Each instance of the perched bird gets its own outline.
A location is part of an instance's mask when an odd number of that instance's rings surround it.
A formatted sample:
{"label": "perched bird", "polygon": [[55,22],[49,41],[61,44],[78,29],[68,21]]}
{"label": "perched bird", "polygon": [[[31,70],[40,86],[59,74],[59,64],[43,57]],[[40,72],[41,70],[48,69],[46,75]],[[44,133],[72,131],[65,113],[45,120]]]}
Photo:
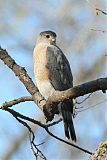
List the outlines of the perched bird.
{"label": "perched bird", "polygon": [[[36,45],[34,49],[34,72],[37,86],[41,94],[46,100],[53,94],[55,90],[62,91],[63,91],[72,87],[73,87],[73,78],[68,60],[67,59],[61,50],[56,44],[56,38],[57,36],[55,32],[51,31],[44,31],[39,34]],[[60,102],[58,105],[60,109],[63,119],[65,132],[65,136],[69,139],[70,138],[74,141],[76,141],[76,136],[72,118],[73,114],[73,101],[70,99],[64,102]]]}

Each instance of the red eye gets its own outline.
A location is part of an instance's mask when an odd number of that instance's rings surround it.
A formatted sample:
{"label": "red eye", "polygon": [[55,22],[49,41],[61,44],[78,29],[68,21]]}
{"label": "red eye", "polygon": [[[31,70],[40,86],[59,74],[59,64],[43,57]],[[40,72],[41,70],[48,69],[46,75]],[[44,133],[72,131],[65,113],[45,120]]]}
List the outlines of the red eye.
{"label": "red eye", "polygon": [[50,36],[48,35],[46,35],[46,38],[50,38]]}

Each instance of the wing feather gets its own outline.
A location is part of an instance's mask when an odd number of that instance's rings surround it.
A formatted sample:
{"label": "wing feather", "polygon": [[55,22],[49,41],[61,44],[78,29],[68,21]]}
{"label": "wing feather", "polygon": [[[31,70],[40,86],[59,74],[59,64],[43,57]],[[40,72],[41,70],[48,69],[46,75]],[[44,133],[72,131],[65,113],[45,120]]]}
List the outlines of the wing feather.
{"label": "wing feather", "polygon": [[47,47],[46,57],[47,59],[47,64],[46,66],[48,70],[48,76],[51,82],[51,83],[56,90],[65,90],[72,87],[73,85],[73,78],[70,67],[69,63],[67,59],[61,50],[56,46],[49,46],[51,47]]}
{"label": "wing feather", "polygon": [[[59,90],[60,91],[68,89],[72,87],[73,87],[73,78],[70,67],[69,63],[67,59],[61,50],[56,46],[51,46],[47,47],[46,55],[47,63],[46,67],[48,72],[48,77],[51,83],[55,90]],[[72,140],[76,141],[76,136],[74,127],[72,118],[73,110],[73,101],[70,99],[65,102],[62,102],[58,105],[61,105],[61,110],[64,124],[65,134],[68,139],[71,137]]]}

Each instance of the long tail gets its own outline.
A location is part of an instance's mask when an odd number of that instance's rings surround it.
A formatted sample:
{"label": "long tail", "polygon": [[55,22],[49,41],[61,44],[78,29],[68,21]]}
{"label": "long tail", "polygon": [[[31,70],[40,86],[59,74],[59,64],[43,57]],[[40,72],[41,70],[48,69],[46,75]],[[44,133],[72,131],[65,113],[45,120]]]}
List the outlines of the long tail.
{"label": "long tail", "polygon": [[69,139],[71,138],[72,140],[76,142],[76,136],[74,127],[73,122],[72,116],[73,114],[73,102],[71,100],[67,100],[67,101],[61,104],[61,110],[63,119],[65,132],[65,136]]}

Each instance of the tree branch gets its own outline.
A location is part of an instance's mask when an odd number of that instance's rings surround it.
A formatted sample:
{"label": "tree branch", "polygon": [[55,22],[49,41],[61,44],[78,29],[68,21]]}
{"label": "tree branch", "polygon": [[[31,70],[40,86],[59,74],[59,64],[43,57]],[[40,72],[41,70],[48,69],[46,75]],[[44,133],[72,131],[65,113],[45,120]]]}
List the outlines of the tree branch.
{"label": "tree branch", "polygon": [[13,115],[13,117],[14,117],[22,124],[28,128],[30,128],[26,126],[28,125],[23,121],[19,119],[21,119],[26,120],[33,123],[38,125],[46,130],[49,135],[58,140],[64,143],[74,147],[82,151],[91,155],[92,155],[92,152],[89,151],[79,146],[72,143],[66,141],[58,137],[49,131],[49,129],[48,128],[52,125],[49,125],[49,126],[42,123],[31,118],[25,116],[15,111],[14,110],[7,107],[5,108],[4,109],[4,110],[9,112],[9,113]]}
{"label": "tree branch", "polygon": [[19,66],[11,56],[9,56],[6,50],[3,50],[0,46],[0,59],[9,67],[20,80],[24,85],[30,94],[31,94],[34,101],[42,111],[43,109],[43,105],[46,104],[46,103],[45,99],[44,101],[40,99],[43,99],[43,98],[39,92],[37,88],[33,82],[32,80],[27,73],[27,72],[24,67]]}
{"label": "tree branch", "polygon": [[74,147],[82,151],[91,155],[92,155],[92,152],[89,151],[74,144],[64,140],[58,137],[49,131],[48,128],[45,128],[45,129],[49,135],[50,135],[54,138],[62,142],[64,142],[64,143]]}
{"label": "tree branch", "polygon": [[104,11],[100,9],[96,8],[96,11],[99,11],[104,14],[107,15],[107,13]]}
{"label": "tree branch", "polygon": [[89,93],[95,92],[99,90],[102,90],[105,94],[105,92],[107,89],[107,77],[105,78],[96,79],[96,80],[88,82],[85,83],[74,87],[64,91],[55,91],[51,97],[50,96],[47,102],[43,99],[43,98],[39,92],[37,88],[29,76],[24,68],[16,64],[16,62],[8,55],[7,51],[0,48],[0,59],[14,72],[16,76],[18,76],[20,80],[24,85],[30,94],[31,94],[34,101],[44,113],[47,119],[47,121],[51,121],[54,117],[55,116],[53,115],[58,113],[57,103],[60,102],[64,101],[68,99],[72,99],[77,97],[82,96]]}
{"label": "tree branch", "polygon": [[2,109],[8,107],[12,107],[14,105],[18,104],[22,102],[29,101],[33,101],[33,98],[29,96],[25,96],[27,97],[21,97],[8,102],[5,102],[1,107],[0,105],[0,109]]}
{"label": "tree branch", "polygon": [[91,29],[89,30],[101,32],[103,33],[107,33],[107,31],[106,30],[96,29],[92,29],[94,28]]}
{"label": "tree branch", "polygon": [[[23,124],[28,130],[29,132],[29,136],[31,148],[33,153],[37,160],[39,156],[41,158],[47,160],[43,153],[41,151],[37,146],[34,141],[35,140],[35,136],[34,133],[29,125],[24,121],[19,118],[15,115],[14,117],[19,121],[19,123]],[[43,144],[43,143],[42,142],[42,144]],[[36,150],[36,151],[35,152],[35,150]]]}
{"label": "tree branch", "polygon": [[53,95],[50,97],[49,97],[48,101],[53,102],[51,103],[56,103],[67,100],[67,99],[71,99],[79,97],[85,95],[89,93],[95,92],[101,90],[105,93],[105,90],[107,90],[107,77],[105,78],[101,78],[88,82],[82,84],[69,89],[64,91],[55,91]]}
{"label": "tree branch", "polygon": [[104,92],[102,93],[106,93],[107,87],[107,78],[102,78],[98,79],[88,82],[85,83],[74,87],[64,91],[55,91],[53,95],[49,97],[49,98],[45,107],[43,108],[46,108],[46,112],[48,109],[48,115],[45,116],[51,118],[49,119],[47,120],[52,120],[54,116],[54,114],[57,114],[58,112],[56,103],[57,104],[58,102],[62,102],[66,100],[75,98],[85,95],[89,93],[91,93],[101,90]]}

